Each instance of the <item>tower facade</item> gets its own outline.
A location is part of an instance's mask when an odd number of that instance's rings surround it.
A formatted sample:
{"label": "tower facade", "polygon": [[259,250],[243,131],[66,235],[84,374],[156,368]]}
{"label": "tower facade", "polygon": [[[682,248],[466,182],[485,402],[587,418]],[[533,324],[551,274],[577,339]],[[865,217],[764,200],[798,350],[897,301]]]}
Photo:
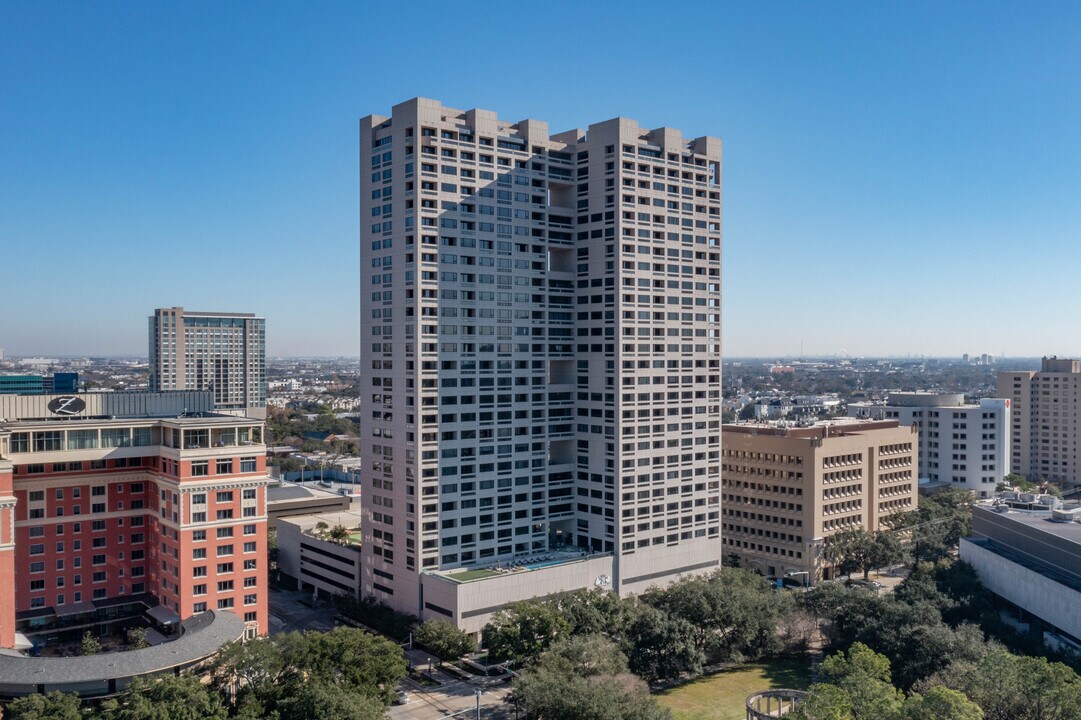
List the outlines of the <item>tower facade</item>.
{"label": "tower facade", "polygon": [[720,140],[706,137],[688,140],[671,128],[648,130],[623,117],[551,136],[542,121],[505,122],[485,110],[460,111],[420,98],[393,107],[392,116],[361,119],[362,392],[364,477],[364,593],[422,617],[450,617],[463,626],[477,625],[503,602],[578,587],[588,575],[594,585],[627,594],[717,566],[720,558],[721,219]]}
{"label": "tower facade", "polygon": [[260,418],[266,415],[265,320],[252,314],[195,312],[175,307],[158,309],[149,319],[149,344],[150,390],[156,392],[175,390],[208,390],[212,392],[216,410]]}
{"label": "tower facade", "polygon": [[1011,401],[1011,469],[1034,482],[1049,481],[1065,488],[1081,484],[1081,464],[1077,455],[1081,442],[1081,360],[1052,357],[1043,357],[1040,371],[1002,371],[997,374],[998,396]]}

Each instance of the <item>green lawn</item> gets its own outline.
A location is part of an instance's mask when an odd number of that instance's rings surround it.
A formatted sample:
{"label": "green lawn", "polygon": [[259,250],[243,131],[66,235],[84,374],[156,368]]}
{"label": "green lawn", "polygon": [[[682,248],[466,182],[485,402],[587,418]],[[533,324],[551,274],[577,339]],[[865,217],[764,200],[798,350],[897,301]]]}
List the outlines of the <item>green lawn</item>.
{"label": "green lawn", "polygon": [[693,681],[687,684],[661,692],[656,696],[659,703],[671,710],[673,720],[744,720],[746,716],[745,703],[747,696],[757,691],[774,688],[806,689],[811,682],[810,661],[777,660],[772,662],[747,664]]}
{"label": "green lawn", "polygon": [[349,536],[349,541],[350,543],[358,545],[362,544],[362,533],[359,532],[355,533],[351,533]]}

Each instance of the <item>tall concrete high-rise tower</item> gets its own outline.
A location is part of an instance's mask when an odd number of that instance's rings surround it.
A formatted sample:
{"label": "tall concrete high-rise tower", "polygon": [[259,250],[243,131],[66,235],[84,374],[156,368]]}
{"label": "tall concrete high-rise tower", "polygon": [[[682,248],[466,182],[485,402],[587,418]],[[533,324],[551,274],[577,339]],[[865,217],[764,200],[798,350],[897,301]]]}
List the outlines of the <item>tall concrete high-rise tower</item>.
{"label": "tall concrete high-rise tower", "polygon": [[671,128],[648,130],[623,117],[550,136],[546,123],[532,119],[509,124],[486,110],[459,111],[420,97],[393,107],[391,117],[369,116],[360,121],[364,593],[424,618],[445,617],[473,632],[507,602],[588,586],[629,593],[717,567],[720,561],[721,333],[721,141],[711,137],[688,140]]}
{"label": "tall concrete high-rise tower", "polygon": [[1081,360],[1054,357],[1043,357],[1040,371],[1001,371],[997,373],[998,396],[1012,401],[1011,432],[1011,470],[1034,482],[1051,482],[1066,488],[1081,485],[1081,462],[1078,458],[1081,438]]}
{"label": "tall concrete high-rise tower", "polygon": [[150,391],[155,392],[174,390],[212,390],[217,411],[266,419],[265,319],[246,313],[216,313],[187,311],[181,307],[157,309],[149,319],[149,341]]}

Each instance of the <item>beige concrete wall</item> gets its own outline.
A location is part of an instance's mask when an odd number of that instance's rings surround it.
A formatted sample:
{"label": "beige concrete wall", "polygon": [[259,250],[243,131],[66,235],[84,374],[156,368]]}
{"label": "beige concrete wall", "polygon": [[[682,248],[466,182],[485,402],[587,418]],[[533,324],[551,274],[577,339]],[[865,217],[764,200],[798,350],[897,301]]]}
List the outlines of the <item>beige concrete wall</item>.
{"label": "beige concrete wall", "polygon": [[534,599],[581,589],[599,587],[610,589],[611,585],[596,585],[598,578],[612,578],[614,571],[613,556],[598,556],[529,571],[508,572],[496,577],[458,583],[438,575],[421,575],[424,601],[452,611],[454,618],[428,609],[423,610],[423,619],[441,618],[454,620],[466,632],[479,632],[495,612],[514,602]]}

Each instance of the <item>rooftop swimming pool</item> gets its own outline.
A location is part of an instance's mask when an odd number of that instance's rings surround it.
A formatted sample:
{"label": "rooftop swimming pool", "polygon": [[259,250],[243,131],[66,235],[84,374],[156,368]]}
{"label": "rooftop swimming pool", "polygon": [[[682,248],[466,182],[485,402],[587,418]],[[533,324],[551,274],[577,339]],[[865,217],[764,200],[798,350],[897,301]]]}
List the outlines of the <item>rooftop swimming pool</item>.
{"label": "rooftop swimming pool", "polygon": [[521,566],[529,570],[534,570],[555,565],[563,564],[573,559],[579,559],[577,558],[561,558],[563,559],[558,559],[526,564]]}

